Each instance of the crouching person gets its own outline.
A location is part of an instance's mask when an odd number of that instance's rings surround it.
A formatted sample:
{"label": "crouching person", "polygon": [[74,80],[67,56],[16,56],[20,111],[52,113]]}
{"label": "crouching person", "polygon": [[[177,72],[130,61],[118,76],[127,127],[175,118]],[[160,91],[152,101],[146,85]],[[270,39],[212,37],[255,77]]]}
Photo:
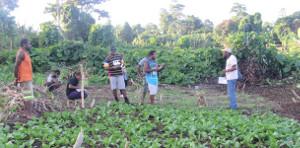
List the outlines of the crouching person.
{"label": "crouching person", "polygon": [[62,80],[58,79],[60,75],[60,70],[55,70],[54,73],[49,75],[46,79],[45,85],[51,93],[53,90],[54,90],[59,88],[62,84],[61,85],[61,81]]}
{"label": "crouching person", "polygon": [[[77,71],[71,79],[69,79],[69,81],[67,85],[66,94],[68,98],[69,99],[75,101],[73,100],[81,99],[81,85],[80,87],[79,82],[82,77],[81,72]],[[84,98],[87,98],[88,95],[86,91],[84,91]]]}

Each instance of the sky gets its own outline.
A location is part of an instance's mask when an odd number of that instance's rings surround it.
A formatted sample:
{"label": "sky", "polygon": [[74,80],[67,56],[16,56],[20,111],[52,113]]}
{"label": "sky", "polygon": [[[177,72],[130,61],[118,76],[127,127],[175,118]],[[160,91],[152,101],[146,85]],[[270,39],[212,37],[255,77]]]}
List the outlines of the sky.
{"label": "sky", "polygon": [[[263,22],[275,22],[279,15],[280,10],[285,7],[286,11],[286,15],[290,15],[297,11],[300,11],[300,0],[178,0],[179,3],[185,5],[183,12],[186,15],[193,15],[199,17],[203,21],[207,19],[211,20],[215,26],[219,24],[224,20],[230,19],[234,14],[230,14],[230,10],[235,2],[237,2],[245,5],[247,9],[247,13],[252,14],[259,11],[262,15]],[[125,21],[132,25],[140,24],[144,26],[149,23],[154,23],[159,25],[159,15],[162,8],[169,10],[172,0],[109,0],[98,7],[109,12],[110,20],[113,25],[123,25]],[[19,0],[19,7],[11,14],[16,17],[16,22],[21,25],[32,26],[34,29],[39,30],[39,24],[48,21],[53,21],[53,17],[49,14],[44,14],[44,10],[48,3],[55,3],[55,0]],[[107,23],[106,19],[98,21],[96,23]]]}

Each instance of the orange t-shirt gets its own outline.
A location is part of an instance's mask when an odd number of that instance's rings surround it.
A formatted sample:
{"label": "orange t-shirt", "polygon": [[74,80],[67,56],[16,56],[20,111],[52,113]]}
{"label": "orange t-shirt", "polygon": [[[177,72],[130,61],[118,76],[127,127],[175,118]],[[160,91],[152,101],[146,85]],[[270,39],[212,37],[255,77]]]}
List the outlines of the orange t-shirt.
{"label": "orange t-shirt", "polygon": [[32,68],[30,56],[22,49],[20,49],[17,54],[18,56],[19,52],[23,51],[25,55],[25,58],[21,63],[19,67],[18,76],[19,74],[19,81],[21,82],[28,81],[32,81]]}

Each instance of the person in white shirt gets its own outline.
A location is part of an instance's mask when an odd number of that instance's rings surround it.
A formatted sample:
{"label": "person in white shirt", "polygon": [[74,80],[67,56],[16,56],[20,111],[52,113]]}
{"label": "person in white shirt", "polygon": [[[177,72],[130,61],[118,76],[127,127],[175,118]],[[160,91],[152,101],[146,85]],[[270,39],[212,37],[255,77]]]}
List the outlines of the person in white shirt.
{"label": "person in white shirt", "polygon": [[62,80],[58,79],[60,75],[60,70],[55,70],[54,73],[49,75],[46,79],[45,85],[48,89],[50,92],[54,90],[59,88],[62,84],[61,85],[61,81]]}
{"label": "person in white shirt", "polygon": [[237,58],[233,55],[230,53],[232,52],[230,48],[226,48],[222,50],[223,52],[223,57],[226,58],[226,68],[221,71],[226,74],[227,83],[227,87],[228,95],[230,99],[230,108],[233,109],[237,109],[236,95],[235,91],[236,87],[236,83],[238,78],[238,69]]}

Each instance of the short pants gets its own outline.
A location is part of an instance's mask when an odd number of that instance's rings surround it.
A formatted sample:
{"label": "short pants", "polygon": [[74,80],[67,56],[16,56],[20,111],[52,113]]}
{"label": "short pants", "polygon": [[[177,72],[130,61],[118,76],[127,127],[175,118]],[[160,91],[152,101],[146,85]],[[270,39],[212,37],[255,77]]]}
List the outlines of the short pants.
{"label": "short pants", "polygon": [[110,77],[110,80],[111,90],[115,90],[117,89],[121,90],[125,90],[125,84],[124,77],[122,76],[117,76],[115,77]]}
{"label": "short pants", "polygon": [[20,82],[21,89],[22,95],[23,93],[23,98],[26,99],[34,99],[33,87],[32,82],[33,81],[23,81],[25,82]]}
{"label": "short pants", "polygon": [[158,85],[156,85],[148,84],[149,89],[150,91],[150,95],[156,95],[158,91]]}

